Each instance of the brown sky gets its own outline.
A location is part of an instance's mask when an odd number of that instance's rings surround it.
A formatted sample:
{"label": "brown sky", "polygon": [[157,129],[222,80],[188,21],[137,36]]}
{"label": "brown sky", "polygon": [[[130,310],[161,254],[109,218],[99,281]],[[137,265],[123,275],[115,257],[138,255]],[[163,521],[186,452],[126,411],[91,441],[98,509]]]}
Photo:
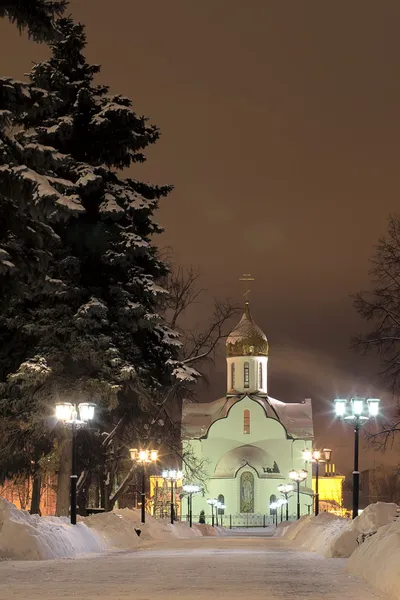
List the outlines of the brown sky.
{"label": "brown sky", "polygon": [[[214,295],[241,299],[238,275],[250,271],[256,278],[252,294],[252,313],[270,340],[270,393],[282,399],[316,398],[317,413],[330,409],[329,400],[338,393],[365,392],[367,383],[382,385],[376,375],[378,362],[357,357],[348,348],[350,339],[362,326],[351,305],[349,294],[368,286],[368,260],[378,237],[385,232],[387,214],[397,210],[400,183],[398,164],[400,133],[400,3],[396,0],[354,0],[347,2],[252,0],[112,0],[73,0],[70,5],[72,14],[87,25],[89,60],[103,64],[101,80],[111,86],[112,91],[132,97],[137,111],[146,114],[162,129],[162,140],[148,153],[149,162],[135,173],[153,181],[173,183],[177,188],[160,210],[159,219],[167,230],[161,243],[172,245],[181,264],[200,265],[204,283]],[[14,28],[4,22],[0,24],[0,73],[20,78],[30,67],[30,61],[46,57],[46,49],[21,38]],[[317,436],[321,444],[337,444],[336,427],[326,430],[327,420],[317,417]],[[221,353],[210,393],[217,395],[224,393],[224,361]],[[351,444],[350,430],[342,443]]]}

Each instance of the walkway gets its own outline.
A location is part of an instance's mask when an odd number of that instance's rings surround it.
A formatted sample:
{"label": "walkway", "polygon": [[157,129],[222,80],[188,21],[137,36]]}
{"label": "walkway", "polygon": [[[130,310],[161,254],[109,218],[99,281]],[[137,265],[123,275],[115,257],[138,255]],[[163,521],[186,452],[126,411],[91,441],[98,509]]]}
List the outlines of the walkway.
{"label": "walkway", "polygon": [[364,582],[348,575],[345,571],[345,559],[324,559],[313,554],[292,549],[288,542],[264,537],[239,537],[230,536],[217,538],[199,538],[161,543],[133,552],[121,552],[87,558],[30,563],[6,562],[0,563],[0,600],[57,600],[61,598],[71,600],[200,600],[294,600],[376,600],[386,598],[371,590]]}

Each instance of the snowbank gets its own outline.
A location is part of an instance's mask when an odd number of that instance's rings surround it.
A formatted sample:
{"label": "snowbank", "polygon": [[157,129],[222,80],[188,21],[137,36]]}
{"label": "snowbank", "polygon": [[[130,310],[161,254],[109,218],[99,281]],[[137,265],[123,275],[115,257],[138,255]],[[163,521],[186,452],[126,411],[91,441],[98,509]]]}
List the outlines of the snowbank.
{"label": "snowbank", "polygon": [[399,569],[400,559],[400,517],[396,521],[380,527],[375,535],[367,538],[353,553],[349,559],[347,568],[353,574],[362,577],[372,585],[384,592],[391,595],[395,598],[400,599],[400,573]]}
{"label": "snowbank", "polygon": [[123,509],[79,519],[79,523],[72,527],[66,517],[40,517],[18,509],[6,500],[0,499],[0,559],[29,560],[36,560],[74,557],[80,554],[96,553],[114,549],[125,550],[134,549],[142,546],[144,542],[168,540],[172,538],[186,538],[202,536],[221,535],[223,528],[213,528],[209,525],[193,524],[192,528],[185,522],[177,522],[173,525],[166,520],[159,520],[146,513],[146,524],[140,523],[141,513],[136,509]]}
{"label": "snowbank", "polygon": [[327,513],[321,513],[316,517],[306,516],[287,527],[282,529],[282,535],[287,539],[292,540],[298,545],[310,551],[316,552],[326,557],[349,557],[358,547],[359,542],[367,535],[374,533],[381,527],[392,521],[397,510],[396,504],[378,502],[367,507],[360,516],[353,521]]}
{"label": "snowbank", "polygon": [[0,499],[0,558],[4,559],[27,560],[39,560],[57,558],[69,558],[80,554],[92,552],[101,552],[106,549],[106,545],[100,536],[85,525],[81,523],[75,526],[71,526],[66,519],[60,518],[59,519],[42,517],[31,515],[26,511],[21,511],[4,499]]}

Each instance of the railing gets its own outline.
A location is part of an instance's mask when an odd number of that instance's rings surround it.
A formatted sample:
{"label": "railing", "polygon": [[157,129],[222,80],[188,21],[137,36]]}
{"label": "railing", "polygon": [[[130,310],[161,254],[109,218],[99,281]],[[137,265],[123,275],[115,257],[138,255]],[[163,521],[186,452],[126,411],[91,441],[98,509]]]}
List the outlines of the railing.
{"label": "railing", "polygon": [[[275,517],[271,515],[252,513],[240,513],[238,514],[230,514],[218,515],[218,525],[227,528],[249,528],[274,526],[275,522]],[[197,514],[192,516],[193,523],[199,523],[201,518],[207,524],[217,524],[217,520],[214,515],[214,522],[211,514],[199,515]],[[188,521],[189,519],[188,515],[182,515],[180,520],[184,521]],[[295,516],[290,516],[289,521],[297,520]],[[278,518],[278,524],[280,521],[279,516]]]}

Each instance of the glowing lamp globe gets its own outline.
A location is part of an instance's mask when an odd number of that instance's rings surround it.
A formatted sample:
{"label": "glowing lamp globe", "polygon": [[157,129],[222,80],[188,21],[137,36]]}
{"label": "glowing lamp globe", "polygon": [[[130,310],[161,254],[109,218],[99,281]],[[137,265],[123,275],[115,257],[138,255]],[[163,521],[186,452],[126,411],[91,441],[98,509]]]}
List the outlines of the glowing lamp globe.
{"label": "glowing lamp globe", "polygon": [[352,412],[354,416],[362,416],[364,411],[365,403],[365,399],[363,398],[356,397],[351,399]]}
{"label": "glowing lamp globe", "polygon": [[370,398],[367,400],[368,406],[368,410],[370,417],[374,417],[378,416],[379,412],[379,409],[380,399],[376,398]]}
{"label": "glowing lamp globe", "polygon": [[344,417],[346,415],[347,405],[347,400],[345,399],[335,399],[334,402],[335,406],[335,410],[336,416],[340,417]]}
{"label": "glowing lamp globe", "polygon": [[79,406],[79,414],[80,418],[84,423],[88,423],[89,421],[93,420],[95,412],[96,405],[93,403],[80,403]]}
{"label": "glowing lamp globe", "polygon": [[59,420],[67,422],[72,420],[72,416],[73,414],[74,408],[73,404],[66,402],[62,402],[64,403],[57,403],[56,406],[56,418]]}

